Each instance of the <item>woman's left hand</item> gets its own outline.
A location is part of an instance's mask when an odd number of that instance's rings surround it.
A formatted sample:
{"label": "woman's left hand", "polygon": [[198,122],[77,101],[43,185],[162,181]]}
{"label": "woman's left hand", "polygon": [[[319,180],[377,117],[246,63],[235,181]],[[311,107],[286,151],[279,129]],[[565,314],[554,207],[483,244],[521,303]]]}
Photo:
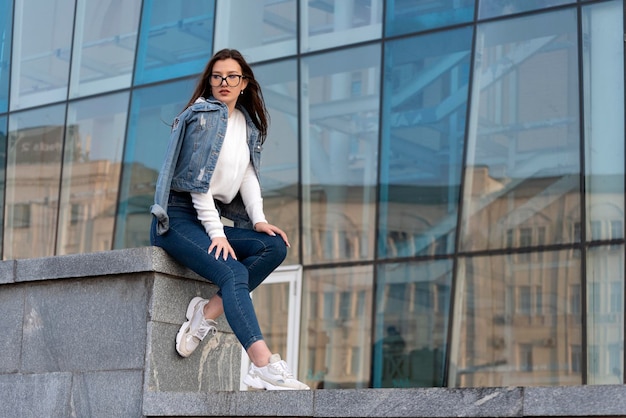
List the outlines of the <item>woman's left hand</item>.
{"label": "woman's left hand", "polygon": [[259,222],[254,225],[254,231],[265,233],[272,236],[280,235],[283,239],[288,248],[290,246],[289,241],[286,233],[278,227],[274,225],[264,222]]}

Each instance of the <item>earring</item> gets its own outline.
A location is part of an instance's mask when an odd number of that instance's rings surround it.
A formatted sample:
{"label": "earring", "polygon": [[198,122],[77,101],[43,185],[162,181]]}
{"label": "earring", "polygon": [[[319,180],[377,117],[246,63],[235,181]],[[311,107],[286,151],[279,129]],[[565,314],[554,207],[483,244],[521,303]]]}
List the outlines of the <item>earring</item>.
{"label": "earring", "polygon": [[244,94],[244,90],[241,90],[240,95],[243,95]]}

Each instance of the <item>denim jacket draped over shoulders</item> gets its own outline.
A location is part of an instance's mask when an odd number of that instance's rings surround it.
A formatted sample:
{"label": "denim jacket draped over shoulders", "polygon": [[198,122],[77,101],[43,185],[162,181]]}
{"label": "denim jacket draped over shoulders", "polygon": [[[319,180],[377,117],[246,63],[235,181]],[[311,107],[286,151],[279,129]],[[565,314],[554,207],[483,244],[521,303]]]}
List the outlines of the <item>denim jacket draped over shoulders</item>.
{"label": "denim jacket draped over shoulders", "polygon": [[[167,213],[167,207],[170,191],[206,193],[223,144],[228,121],[228,109],[226,105],[212,97],[207,99],[200,98],[174,119],[164,161],[157,180],[154,203],[151,207],[151,212],[157,219],[157,232],[160,236],[169,229],[169,219]],[[252,224],[247,214],[240,193],[228,205],[218,201],[215,202],[220,215],[232,220],[236,227],[252,228]],[[258,179],[260,167],[260,156],[262,148],[260,134],[244,107],[236,106],[245,116],[247,131],[247,141],[253,166]]]}

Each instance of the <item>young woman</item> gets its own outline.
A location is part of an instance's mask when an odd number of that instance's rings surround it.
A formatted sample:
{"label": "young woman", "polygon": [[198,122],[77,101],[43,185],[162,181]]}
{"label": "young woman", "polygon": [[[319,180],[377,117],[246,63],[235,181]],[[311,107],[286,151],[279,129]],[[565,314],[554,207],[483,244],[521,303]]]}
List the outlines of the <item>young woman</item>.
{"label": "young woman", "polygon": [[[263,338],[249,294],[284,260],[289,243],[287,234],[265,219],[259,179],[260,153],[268,130],[268,117],[260,87],[250,67],[238,51],[224,48],[210,59],[185,109],[174,121],[165,160],[156,185],[155,202],[152,208],[151,244],[164,248],[175,259],[219,287],[218,293],[209,300],[196,297],[191,300],[186,311],[187,321],[183,323],[176,337],[176,349],[183,358],[191,355],[205,337],[216,333],[216,318],[224,313],[229,324],[250,358],[251,364],[243,383],[254,389],[299,390],[310,388],[295,378],[286,363],[270,351]],[[221,217],[232,219],[234,227],[222,225]]]}

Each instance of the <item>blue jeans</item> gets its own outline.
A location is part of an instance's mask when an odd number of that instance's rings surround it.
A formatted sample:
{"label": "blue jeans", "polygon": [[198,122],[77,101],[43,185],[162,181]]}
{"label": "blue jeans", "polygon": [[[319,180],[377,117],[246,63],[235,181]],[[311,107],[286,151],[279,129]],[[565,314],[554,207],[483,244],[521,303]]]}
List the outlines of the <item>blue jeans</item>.
{"label": "blue jeans", "polygon": [[218,293],[222,298],[226,319],[239,341],[246,350],[255,342],[263,339],[262,335],[249,293],[262,283],[264,279],[282,263],[286,256],[287,250],[286,244],[280,236],[272,236],[247,229],[228,227],[224,228],[226,236],[237,257],[237,261],[230,256],[225,261],[222,255],[216,260],[214,249],[211,255],[208,251],[211,240],[198,218],[189,193],[172,192],[169,199],[168,212],[170,226],[168,231],[159,237],[156,233],[156,218],[153,217],[150,235],[151,243],[162,248],[177,261],[218,286],[220,289]]}

